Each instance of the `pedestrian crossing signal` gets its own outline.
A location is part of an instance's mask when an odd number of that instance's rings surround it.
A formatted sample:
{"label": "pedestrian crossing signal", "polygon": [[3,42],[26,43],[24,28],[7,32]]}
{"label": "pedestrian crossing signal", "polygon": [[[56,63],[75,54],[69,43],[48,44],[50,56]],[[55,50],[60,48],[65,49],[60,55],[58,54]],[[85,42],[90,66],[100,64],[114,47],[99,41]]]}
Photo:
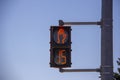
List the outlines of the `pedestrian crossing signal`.
{"label": "pedestrian crossing signal", "polygon": [[51,26],[50,31],[50,66],[53,67],[60,68],[67,67],[71,67],[71,27],[69,26]]}

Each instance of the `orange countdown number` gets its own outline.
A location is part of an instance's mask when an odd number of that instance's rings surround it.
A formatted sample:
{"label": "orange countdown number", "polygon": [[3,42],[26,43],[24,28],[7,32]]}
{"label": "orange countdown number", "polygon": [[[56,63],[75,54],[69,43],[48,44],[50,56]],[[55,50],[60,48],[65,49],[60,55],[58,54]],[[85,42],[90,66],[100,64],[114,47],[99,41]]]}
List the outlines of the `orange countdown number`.
{"label": "orange countdown number", "polygon": [[66,55],[65,57],[66,51],[64,50],[60,50],[56,53],[58,54],[55,56],[55,63],[61,65],[67,64],[66,63]]}

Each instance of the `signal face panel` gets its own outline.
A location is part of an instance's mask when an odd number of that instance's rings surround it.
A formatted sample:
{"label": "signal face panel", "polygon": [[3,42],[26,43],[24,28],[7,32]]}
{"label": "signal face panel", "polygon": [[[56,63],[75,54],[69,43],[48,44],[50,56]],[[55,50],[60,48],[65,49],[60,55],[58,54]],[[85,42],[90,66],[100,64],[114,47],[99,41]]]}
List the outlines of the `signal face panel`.
{"label": "signal face panel", "polygon": [[61,26],[63,27],[55,26],[51,26],[50,33],[50,66],[53,67],[60,68],[67,67],[71,67],[71,27],[69,26]]}

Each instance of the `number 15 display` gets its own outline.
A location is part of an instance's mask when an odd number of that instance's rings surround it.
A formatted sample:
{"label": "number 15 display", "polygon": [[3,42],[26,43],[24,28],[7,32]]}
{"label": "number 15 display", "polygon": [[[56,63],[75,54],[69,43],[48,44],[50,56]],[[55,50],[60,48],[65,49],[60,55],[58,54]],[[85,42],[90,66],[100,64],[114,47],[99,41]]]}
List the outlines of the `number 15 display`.
{"label": "number 15 display", "polygon": [[67,67],[71,67],[71,27],[69,26],[51,26],[50,33],[50,66],[53,67],[60,68]]}

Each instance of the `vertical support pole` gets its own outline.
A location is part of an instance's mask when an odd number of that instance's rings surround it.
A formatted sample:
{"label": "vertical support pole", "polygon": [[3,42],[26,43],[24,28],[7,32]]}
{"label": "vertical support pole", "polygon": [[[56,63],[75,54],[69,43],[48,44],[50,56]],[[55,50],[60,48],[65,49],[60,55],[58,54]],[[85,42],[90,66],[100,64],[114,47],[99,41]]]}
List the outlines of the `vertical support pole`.
{"label": "vertical support pole", "polygon": [[112,14],[113,16],[112,11],[112,0],[102,0],[102,18],[101,33],[101,80],[113,80],[113,39],[112,41],[113,37],[113,31],[112,18]]}

